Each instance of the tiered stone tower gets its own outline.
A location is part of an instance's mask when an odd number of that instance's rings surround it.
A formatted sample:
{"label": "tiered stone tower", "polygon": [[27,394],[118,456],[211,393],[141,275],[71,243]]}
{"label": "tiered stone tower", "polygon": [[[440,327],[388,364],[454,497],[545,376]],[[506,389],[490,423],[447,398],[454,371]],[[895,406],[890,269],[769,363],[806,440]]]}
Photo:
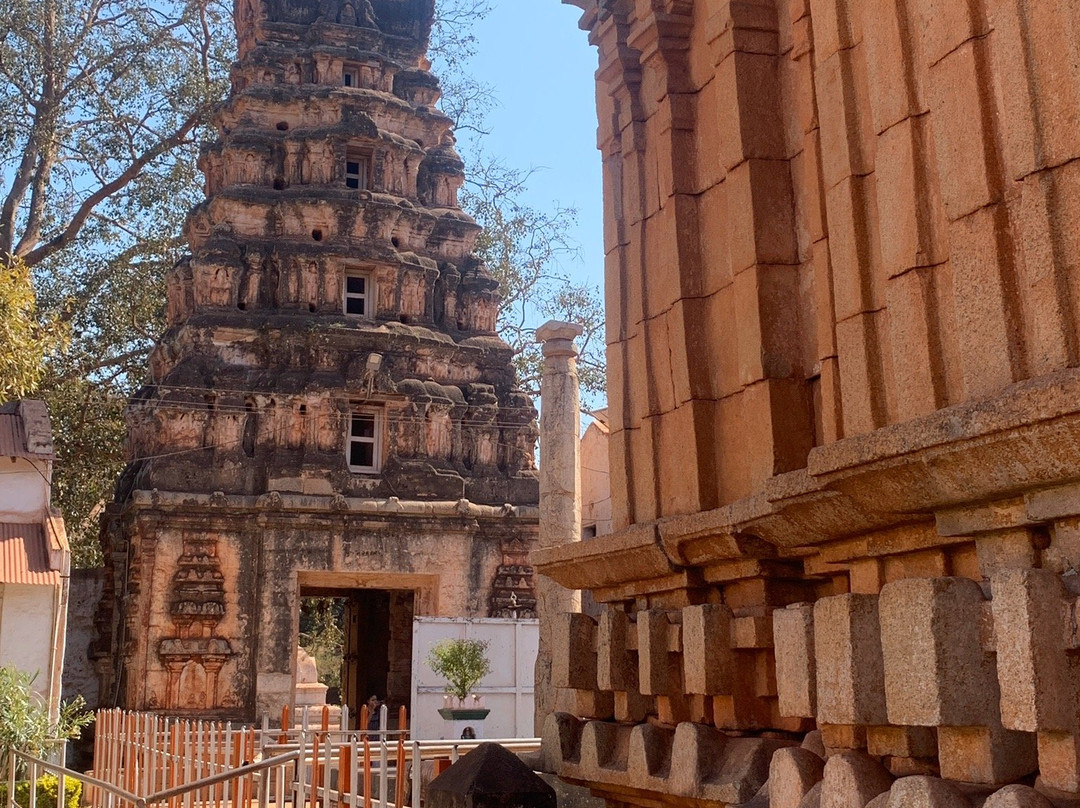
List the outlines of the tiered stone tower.
{"label": "tiered stone tower", "polygon": [[527,556],[536,532],[535,411],[517,386],[509,348],[495,335],[498,285],[471,252],[480,229],[456,202],[464,177],[448,118],[435,109],[440,90],[424,59],[434,0],[238,0],[234,14],[240,48],[230,97],[217,118],[218,139],[201,155],[208,199],[191,213],[187,231],[192,253],[168,277],[168,331],[151,358],[152,382],[133,399],[129,412],[130,459],[102,531],[110,578],[98,617],[102,690],[126,707],[247,718],[288,703],[293,685],[298,601],[304,593],[355,595],[346,683],[361,700],[374,692],[400,702],[408,697],[411,615],[534,617],[535,598]]}

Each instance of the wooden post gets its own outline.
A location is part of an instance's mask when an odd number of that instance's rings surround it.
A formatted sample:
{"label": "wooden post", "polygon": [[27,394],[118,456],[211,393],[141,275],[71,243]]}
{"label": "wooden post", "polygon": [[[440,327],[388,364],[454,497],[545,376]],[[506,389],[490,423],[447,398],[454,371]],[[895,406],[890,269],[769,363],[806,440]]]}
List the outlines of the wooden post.
{"label": "wooden post", "polygon": [[[396,769],[395,796],[395,804],[396,808],[400,808],[404,805],[405,785],[405,742],[404,735],[399,735],[398,740]],[[400,712],[404,713],[404,707],[402,707]]]}
{"label": "wooden post", "polygon": [[363,737],[364,759],[364,808],[371,808],[371,754],[369,738],[366,734]]}

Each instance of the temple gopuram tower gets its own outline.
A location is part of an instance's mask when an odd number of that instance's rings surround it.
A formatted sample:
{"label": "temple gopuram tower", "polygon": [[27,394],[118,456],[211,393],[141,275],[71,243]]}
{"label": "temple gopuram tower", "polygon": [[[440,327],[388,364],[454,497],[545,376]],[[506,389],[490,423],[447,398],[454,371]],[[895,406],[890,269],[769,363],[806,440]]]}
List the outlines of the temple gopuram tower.
{"label": "temple gopuram tower", "polygon": [[102,531],[108,570],[95,647],[104,695],[128,708],[249,720],[289,703],[294,685],[299,603],[306,596],[348,597],[343,700],[356,706],[374,692],[396,705],[409,699],[413,616],[535,618],[535,593],[527,555],[536,538],[535,410],[517,385],[510,349],[495,333],[499,286],[472,252],[480,227],[457,206],[464,175],[448,118],[434,107],[441,92],[425,58],[435,0],[237,0],[234,13],[240,51],[229,98],[217,118],[218,139],[202,151],[207,200],[192,212],[186,229],[192,252],[168,277],[168,330],[151,357],[151,381],[129,404],[129,459]]}

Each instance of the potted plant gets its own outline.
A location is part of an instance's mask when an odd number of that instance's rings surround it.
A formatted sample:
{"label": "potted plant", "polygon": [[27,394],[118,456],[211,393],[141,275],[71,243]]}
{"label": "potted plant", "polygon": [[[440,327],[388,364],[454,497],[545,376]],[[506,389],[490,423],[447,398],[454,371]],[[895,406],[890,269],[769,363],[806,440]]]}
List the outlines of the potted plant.
{"label": "potted plant", "polygon": [[428,656],[428,663],[432,671],[447,680],[446,694],[453,701],[438,711],[444,719],[453,721],[472,720],[483,720],[490,711],[478,704],[470,705],[465,702],[472,690],[492,669],[487,656],[488,642],[474,639],[447,639],[435,644]]}

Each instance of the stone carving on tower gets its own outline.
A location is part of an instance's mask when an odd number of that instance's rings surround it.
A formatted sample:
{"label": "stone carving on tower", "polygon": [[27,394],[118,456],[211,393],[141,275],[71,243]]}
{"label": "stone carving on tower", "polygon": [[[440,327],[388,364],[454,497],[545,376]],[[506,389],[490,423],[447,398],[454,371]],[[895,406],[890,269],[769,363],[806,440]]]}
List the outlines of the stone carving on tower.
{"label": "stone carving on tower", "polygon": [[464,174],[448,118],[435,107],[441,90],[425,58],[434,0],[236,0],[239,58],[232,71],[232,92],[216,118],[217,137],[200,155],[207,198],[189,216],[186,233],[192,251],[167,277],[168,330],[151,356],[151,381],[130,401],[127,466],[102,527],[108,574],[94,649],[104,691],[125,707],[248,718],[287,702],[293,686],[298,602],[305,591],[391,592],[390,601],[421,614],[444,616],[532,615],[532,572],[525,560],[536,534],[535,410],[517,386],[510,348],[495,333],[499,286],[472,252],[480,229],[457,205]]}

